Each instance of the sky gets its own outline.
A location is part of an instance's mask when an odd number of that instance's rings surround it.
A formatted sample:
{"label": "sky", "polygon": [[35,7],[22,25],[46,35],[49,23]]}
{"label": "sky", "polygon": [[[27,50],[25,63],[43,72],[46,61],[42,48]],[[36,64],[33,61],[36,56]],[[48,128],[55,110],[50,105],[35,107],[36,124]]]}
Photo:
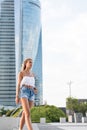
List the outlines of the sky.
{"label": "sky", "polygon": [[86,98],[87,100],[87,0],[41,0],[41,4],[42,8],[41,12],[42,22],[42,31],[43,29],[42,36],[43,57],[43,99],[45,103],[45,101],[50,105],[54,105],[60,107],[65,107],[66,105],[66,98],[70,95],[68,82],[72,81],[71,88],[71,96],[75,98],[79,98],[82,99]]}

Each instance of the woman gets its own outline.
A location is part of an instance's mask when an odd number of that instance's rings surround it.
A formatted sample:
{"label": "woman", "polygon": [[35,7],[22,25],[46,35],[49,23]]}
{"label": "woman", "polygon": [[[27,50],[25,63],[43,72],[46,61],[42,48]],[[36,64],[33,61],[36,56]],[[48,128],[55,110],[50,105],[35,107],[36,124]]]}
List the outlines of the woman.
{"label": "woman", "polygon": [[[22,69],[23,70],[19,72],[18,77],[18,81],[16,91],[16,97],[15,101],[16,99],[16,104],[20,103],[18,102],[21,101],[22,106],[23,110],[22,115],[20,121],[19,130],[22,130],[25,123],[25,121],[28,129],[29,130],[33,130],[31,122],[30,113],[30,109],[34,106],[34,102],[35,94],[37,94],[37,89],[35,87],[35,80],[34,75],[31,71],[32,65],[32,59],[28,58],[30,59],[26,59],[23,64]],[[20,93],[20,97],[19,95]]]}

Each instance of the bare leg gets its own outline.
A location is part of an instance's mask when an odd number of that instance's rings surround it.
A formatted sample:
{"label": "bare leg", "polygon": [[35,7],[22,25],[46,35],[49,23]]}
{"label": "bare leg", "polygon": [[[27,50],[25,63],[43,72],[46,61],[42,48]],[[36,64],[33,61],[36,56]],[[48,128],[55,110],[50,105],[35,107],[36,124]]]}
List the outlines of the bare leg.
{"label": "bare leg", "polygon": [[[30,106],[29,105],[28,99],[25,98],[21,98],[21,103],[22,103],[23,111],[25,111],[23,112],[24,114],[21,122],[22,122],[22,128],[25,122],[25,121],[28,129],[28,130],[33,130],[33,128],[32,129],[31,118],[30,118]],[[20,130],[22,130],[21,128]],[[23,122],[22,121],[23,121]]]}
{"label": "bare leg", "polygon": [[34,106],[34,102],[33,101],[29,101],[29,105],[30,109]]}
{"label": "bare leg", "polygon": [[[25,114],[23,110],[22,115],[20,121],[19,130],[22,130],[25,123]],[[29,101],[29,105],[30,109],[34,106],[34,102],[33,101]]]}
{"label": "bare leg", "polygon": [[19,130],[22,130],[25,123],[25,115],[24,111],[22,111],[22,115],[20,119],[20,121]]}

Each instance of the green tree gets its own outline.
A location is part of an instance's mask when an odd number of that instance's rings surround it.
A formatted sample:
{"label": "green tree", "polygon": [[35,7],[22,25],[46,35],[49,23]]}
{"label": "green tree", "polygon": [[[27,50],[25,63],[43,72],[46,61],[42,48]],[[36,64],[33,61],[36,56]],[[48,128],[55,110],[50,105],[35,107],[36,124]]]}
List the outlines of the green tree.
{"label": "green tree", "polygon": [[78,99],[71,97],[70,97],[66,99],[66,107],[67,109],[75,112],[79,112],[83,113],[84,116],[87,111],[87,103],[81,102],[78,101]]}
{"label": "green tree", "polygon": [[82,112],[85,117],[85,113],[87,112],[87,103],[80,103],[79,105],[78,112]]}
{"label": "green tree", "polygon": [[75,112],[77,112],[79,107],[78,99],[71,97],[70,97],[66,99],[66,108]]}

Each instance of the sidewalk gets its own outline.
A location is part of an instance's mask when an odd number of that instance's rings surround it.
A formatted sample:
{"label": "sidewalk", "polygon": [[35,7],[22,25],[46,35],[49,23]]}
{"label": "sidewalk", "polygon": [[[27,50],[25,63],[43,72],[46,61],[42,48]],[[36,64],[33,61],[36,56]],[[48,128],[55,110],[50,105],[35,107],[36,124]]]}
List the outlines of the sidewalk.
{"label": "sidewalk", "polygon": [[[45,124],[38,123],[34,123],[32,124],[33,126],[33,130],[87,130],[87,123],[43,123]],[[27,128],[25,125],[24,130],[27,130]]]}
{"label": "sidewalk", "polygon": [[53,124],[52,122],[52,126],[53,125],[57,126],[57,128],[62,128],[64,130],[87,130],[87,123],[55,123]]}
{"label": "sidewalk", "polygon": [[75,127],[73,126],[83,127],[83,126],[87,127],[87,123],[67,123],[69,122],[63,123],[58,123],[60,122],[56,123],[46,123],[50,125],[61,126],[68,126],[72,127],[70,126]]}
{"label": "sidewalk", "polygon": [[[32,123],[33,129],[34,130],[41,130],[38,128],[38,124],[34,123]],[[23,129],[23,130],[27,130],[26,124]]]}
{"label": "sidewalk", "polygon": [[[33,124],[33,129],[36,130],[87,130],[87,123],[47,123],[43,124],[37,123],[38,124]],[[26,128],[26,130],[27,130],[27,129]]]}
{"label": "sidewalk", "polygon": [[[65,122],[67,123],[32,123],[33,127],[33,130],[87,130],[87,123],[69,123]],[[7,117],[0,117],[0,130],[18,130],[20,118],[18,117],[19,118]],[[25,125],[23,130],[27,130],[27,129],[26,125]]]}

